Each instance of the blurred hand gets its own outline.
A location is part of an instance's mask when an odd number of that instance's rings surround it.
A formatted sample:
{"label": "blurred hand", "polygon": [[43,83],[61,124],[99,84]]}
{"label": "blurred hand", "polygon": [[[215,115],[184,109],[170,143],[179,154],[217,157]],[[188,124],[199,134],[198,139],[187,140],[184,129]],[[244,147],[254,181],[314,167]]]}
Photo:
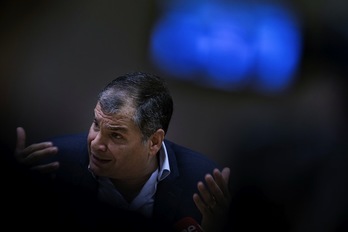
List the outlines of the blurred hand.
{"label": "blurred hand", "polygon": [[52,142],[44,142],[33,144],[27,147],[26,146],[26,135],[25,130],[21,127],[17,127],[17,139],[14,157],[22,165],[27,167],[31,170],[38,171],[42,173],[51,173],[59,168],[59,163],[57,161],[45,164],[42,164],[43,159],[51,157],[57,154],[59,148],[53,146]]}
{"label": "blurred hand", "polygon": [[198,193],[193,194],[193,199],[197,207],[202,215],[202,219],[201,226],[204,232],[215,232],[222,231],[228,220],[229,209],[231,200],[231,196],[228,185],[230,174],[230,169],[226,166],[221,172],[217,169],[213,169],[213,175],[209,174],[206,174],[205,179],[206,185],[201,181],[197,182],[197,187],[199,191],[199,195]]}

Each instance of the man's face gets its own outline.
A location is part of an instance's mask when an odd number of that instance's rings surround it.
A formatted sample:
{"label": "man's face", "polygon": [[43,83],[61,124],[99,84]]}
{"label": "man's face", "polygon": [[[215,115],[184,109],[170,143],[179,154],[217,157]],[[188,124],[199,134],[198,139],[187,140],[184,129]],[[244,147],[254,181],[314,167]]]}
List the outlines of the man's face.
{"label": "man's face", "polygon": [[142,140],[142,135],[140,130],[134,123],[131,118],[135,110],[131,108],[123,108],[120,113],[109,115],[104,114],[101,109],[99,104],[97,104],[94,111],[95,117],[89,131],[88,138],[89,159],[90,169],[95,175],[107,177],[115,179],[124,180],[135,178],[140,176],[147,171],[147,166],[150,162],[149,147],[149,143]]}

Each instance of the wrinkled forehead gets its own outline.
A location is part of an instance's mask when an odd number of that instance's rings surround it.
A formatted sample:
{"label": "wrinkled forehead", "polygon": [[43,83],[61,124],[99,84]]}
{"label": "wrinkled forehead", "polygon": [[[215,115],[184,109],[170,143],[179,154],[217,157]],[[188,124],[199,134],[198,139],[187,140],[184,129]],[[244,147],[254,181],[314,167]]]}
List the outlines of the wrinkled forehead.
{"label": "wrinkled forehead", "polygon": [[134,118],[135,111],[134,107],[133,107],[128,104],[125,105],[120,108],[117,109],[111,113],[109,112],[104,112],[99,102],[98,101],[94,110],[96,116],[103,118],[107,118],[110,119],[115,118],[119,118],[128,119],[133,121],[133,116]]}

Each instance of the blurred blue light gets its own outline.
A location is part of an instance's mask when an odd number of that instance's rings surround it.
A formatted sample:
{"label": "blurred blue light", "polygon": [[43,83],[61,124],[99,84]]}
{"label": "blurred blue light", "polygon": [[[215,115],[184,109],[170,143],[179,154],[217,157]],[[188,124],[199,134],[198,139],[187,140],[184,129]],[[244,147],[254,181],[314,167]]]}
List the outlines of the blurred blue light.
{"label": "blurred blue light", "polygon": [[286,88],[289,84],[297,67],[300,56],[301,40],[298,27],[293,17],[283,8],[274,6],[244,5],[201,4],[187,5],[186,7],[172,8],[161,17],[154,27],[151,36],[150,53],[152,62],[160,69],[178,78],[193,80],[220,88],[228,88],[245,83],[267,90],[277,90]]}
{"label": "blurred blue light", "polygon": [[286,12],[278,8],[267,8],[259,8],[260,13],[258,17],[259,21],[257,29],[255,33],[258,49],[258,53],[256,61],[257,65],[257,83],[261,89],[270,90],[281,90],[289,86],[293,78],[298,65],[301,54],[301,42],[300,33],[294,19]]}
{"label": "blurred blue light", "polygon": [[196,52],[197,42],[197,37],[200,33],[199,23],[194,15],[183,15],[179,18],[175,13],[158,22],[152,35],[151,42],[151,47],[152,59],[160,69],[173,74],[178,77],[187,79],[193,76],[199,69],[197,62]]}

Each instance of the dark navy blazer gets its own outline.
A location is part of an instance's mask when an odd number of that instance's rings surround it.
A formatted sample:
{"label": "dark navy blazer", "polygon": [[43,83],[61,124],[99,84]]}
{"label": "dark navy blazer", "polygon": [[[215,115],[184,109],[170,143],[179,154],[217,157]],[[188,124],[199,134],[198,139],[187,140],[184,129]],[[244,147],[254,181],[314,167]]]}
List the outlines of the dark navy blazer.
{"label": "dark navy blazer", "polygon": [[[192,197],[197,190],[197,182],[203,180],[206,173],[212,173],[214,168],[220,168],[216,163],[207,157],[197,152],[184,147],[167,140],[164,141],[167,149],[171,172],[169,176],[158,183],[155,199],[153,219],[166,225],[173,225],[181,219],[185,217],[190,217],[199,222],[201,221],[201,215],[194,203]],[[54,159],[60,160],[60,167],[56,174],[55,179],[60,192],[69,202],[69,210],[79,209],[78,213],[83,221],[88,221],[87,217],[93,218],[96,214],[91,205],[97,201],[98,183],[91,173],[88,168],[87,133],[68,135],[51,139],[54,145],[58,147],[59,152]]]}

